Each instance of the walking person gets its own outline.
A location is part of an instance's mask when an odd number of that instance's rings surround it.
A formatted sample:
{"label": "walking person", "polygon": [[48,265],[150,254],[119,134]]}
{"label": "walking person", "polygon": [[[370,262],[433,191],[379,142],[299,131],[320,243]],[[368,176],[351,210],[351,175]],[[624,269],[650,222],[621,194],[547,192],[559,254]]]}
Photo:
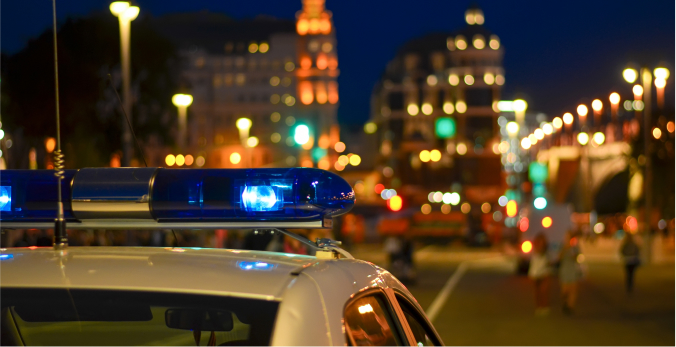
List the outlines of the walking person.
{"label": "walking person", "polygon": [[547,253],[548,246],[545,234],[541,232],[535,236],[533,243],[533,253],[531,257],[528,275],[534,283],[535,291],[536,310],[535,314],[539,316],[545,316],[549,314],[549,290],[551,270],[550,262]]}
{"label": "walking person", "polygon": [[630,233],[625,233],[623,241],[620,248],[620,252],[622,256],[625,266],[626,293],[629,294],[633,291],[633,287],[634,273],[636,269],[640,264],[640,252],[639,247],[635,241],[633,235]]}
{"label": "walking person", "polygon": [[559,274],[559,278],[561,285],[561,291],[563,302],[563,312],[566,314],[572,314],[577,299],[579,283],[582,276],[582,272],[581,267],[578,261],[578,257],[580,254],[580,250],[577,238],[572,236],[571,232],[567,232],[564,238],[559,258],[560,262]]}

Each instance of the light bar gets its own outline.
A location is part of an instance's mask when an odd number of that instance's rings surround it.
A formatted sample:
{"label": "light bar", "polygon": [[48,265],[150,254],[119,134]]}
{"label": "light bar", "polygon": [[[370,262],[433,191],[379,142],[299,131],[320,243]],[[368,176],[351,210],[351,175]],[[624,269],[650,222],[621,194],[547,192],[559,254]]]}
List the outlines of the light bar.
{"label": "light bar", "polygon": [[[145,229],[168,228],[210,229],[215,228],[277,227],[282,228],[304,227],[313,228],[330,227],[330,218],[346,213],[354,206],[355,197],[351,186],[338,175],[323,170],[307,168],[277,169],[176,169],[154,168],[89,168],[77,170],[66,170],[62,188],[65,215],[69,228],[141,228]],[[56,180],[52,170],[3,170],[0,194],[0,220],[3,228],[49,228],[56,216]]]}

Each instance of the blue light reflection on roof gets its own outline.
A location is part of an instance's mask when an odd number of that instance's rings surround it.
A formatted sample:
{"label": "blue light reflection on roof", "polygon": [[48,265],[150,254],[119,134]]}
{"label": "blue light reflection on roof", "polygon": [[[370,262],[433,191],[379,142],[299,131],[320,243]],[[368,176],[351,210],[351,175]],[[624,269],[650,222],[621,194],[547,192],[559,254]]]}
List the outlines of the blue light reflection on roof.
{"label": "blue light reflection on roof", "polygon": [[266,262],[258,261],[239,261],[238,263],[237,261],[237,266],[241,269],[247,271],[252,270],[265,271],[269,271],[274,269],[278,265],[274,264],[271,264]]}

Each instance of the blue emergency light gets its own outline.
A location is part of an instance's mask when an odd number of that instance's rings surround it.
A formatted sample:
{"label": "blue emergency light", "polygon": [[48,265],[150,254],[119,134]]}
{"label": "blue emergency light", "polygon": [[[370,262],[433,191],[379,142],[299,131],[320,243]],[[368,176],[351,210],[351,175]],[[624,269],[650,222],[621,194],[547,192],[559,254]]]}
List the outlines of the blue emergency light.
{"label": "blue emergency light", "polygon": [[[331,218],[348,212],[354,204],[355,196],[351,186],[338,175],[323,170],[307,168],[275,169],[176,169],[154,168],[86,168],[78,170],[66,170],[62,184],[62,197],[68,228],[113,228],[120,229],[163,228],[183,228],[196,229],[266,227],[287,228],[319,228],[331,226]],[[57,181],[52,170],[3,170],[0,180],[0,220],[2,228],[51,228],[56,215]]]}

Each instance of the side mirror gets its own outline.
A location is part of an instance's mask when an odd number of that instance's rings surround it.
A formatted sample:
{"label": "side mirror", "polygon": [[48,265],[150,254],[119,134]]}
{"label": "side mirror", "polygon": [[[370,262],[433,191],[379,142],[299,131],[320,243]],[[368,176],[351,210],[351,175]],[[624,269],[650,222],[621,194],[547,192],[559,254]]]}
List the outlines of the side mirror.
{"label": "side mirror", "polygon": [[231,331],[233,328],[233,323],[232,312],[220,310],[181,309],[168,309],[165,313],[165,320],[167,327],[175,329],[206,331]]}

